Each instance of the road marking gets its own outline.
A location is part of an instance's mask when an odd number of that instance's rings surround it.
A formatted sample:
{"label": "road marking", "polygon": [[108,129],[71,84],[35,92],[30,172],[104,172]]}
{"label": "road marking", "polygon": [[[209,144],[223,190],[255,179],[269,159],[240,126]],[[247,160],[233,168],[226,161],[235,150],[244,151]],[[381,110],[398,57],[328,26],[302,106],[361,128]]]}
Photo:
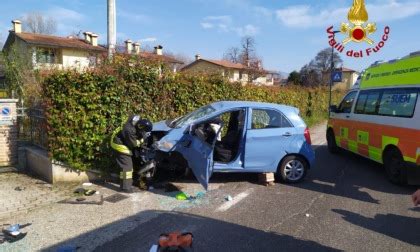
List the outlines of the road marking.
{"label": "road marking", "polygon": [[250,189],[249,189],[245,191],[238,194],[239,195],[234,196],[232,201],[228,201],[221,205],[216,211],[217,212],[223,212],[227,210],[244,199],[249,195],[252,190]]}

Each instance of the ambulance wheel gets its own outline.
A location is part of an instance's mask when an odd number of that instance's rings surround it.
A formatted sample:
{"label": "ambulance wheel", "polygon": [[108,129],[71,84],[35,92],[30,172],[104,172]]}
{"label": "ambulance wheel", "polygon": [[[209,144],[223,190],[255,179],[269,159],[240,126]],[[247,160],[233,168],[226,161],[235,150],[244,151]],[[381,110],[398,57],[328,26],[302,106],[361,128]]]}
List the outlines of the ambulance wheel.
{"label": "ambulance wheel", "polygon": [[406,174],[406,165],[402,155],[400,151],[395,147],[387,147],[384,152],[383,155],[383,161],[387,176],[390,182],[394,183],[395,184],[405,184],[407,179]]}
{"label": "ambulance wheel", "polygon": [[289,155],[284,158],[280,164],[280,165],[276,174],[276,177],[283,181],[287,183],[297,183],[302,181],[306,175],[309,166],[307,161],[303,158],[297,155]]}
{"label": "ambulance wheel", "polygon": [[327,143],[329,152],[335,154],[339,152],[339,147],[337,146],[334,133],[332,129],[329,129],[327,132]]}

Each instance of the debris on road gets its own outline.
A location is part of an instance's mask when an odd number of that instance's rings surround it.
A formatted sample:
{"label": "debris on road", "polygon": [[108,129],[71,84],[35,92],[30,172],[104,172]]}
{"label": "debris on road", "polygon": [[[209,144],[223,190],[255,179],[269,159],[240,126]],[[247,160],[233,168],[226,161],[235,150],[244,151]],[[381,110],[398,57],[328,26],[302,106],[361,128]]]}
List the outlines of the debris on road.
{"label": "debris on road", "polygon": [[189,195],[188,197],[184,192],[179,192],[181,193],[176,194],[175,198],[178,200],[185,200],[189,199]]}
{"label": "debris on road", "polygon": [[305,216],[309,218],[310,217],[315,217],[311,214],[307,213],[306,214]]}
{"label": "debris on road", "polygon": [[232,201],[233,200],[232,196],[228,195],[225,197],[226,202],[227,201]]}
{"label": "debris on road", "polygon": [[129,196],[118,193],[111,195],[105,198],[104,201],[106,201],[112,203],[116,203],[125,199],[129,198]]}
{"label": "debris on road", "polygon": [[[190,249],[192,248],[193,238],[193,234],[189,232],[186,232],[182,233],[177,231],[171,233],[165,234],[161,234],[159,238],[158,244],[157,251],[190,251],[185,249]],[[150,251],[153,251],[152,248],[156,248],[153,245]]]}
{"label": "debris on road", "polygon": [[274,173],[261,173],[258,175],[259,181],[260,183],[266,186],[269,186],[274,185],[275,177],[274,178]]}
{"label": "debris on road", "polygon": [[26,189],[27,188],[19,186],[14,189],[16,191],[22,191]]}
{"label": "debris on road", "polygon": [[86,190],[84,193],[85,196],[91,196],[95,194],[97,192],[94,190]]}
{"label": "debris on road", "polygon": [[2,235],[0,235],[0,244],[5,242],[6,241],[10,243],[12,243],[20,240],[24,238],[27,234],[28,233],[22,233],[20,229],[31,225],[31,223],[29,223],[27,224],[21,225],[17,224],[11,225],[8,227],[2,230]]}
{"label": "debris on road", "polygon": [[92,183],[88,182],[86,182],[81,185],[83,186],[92,186]]}

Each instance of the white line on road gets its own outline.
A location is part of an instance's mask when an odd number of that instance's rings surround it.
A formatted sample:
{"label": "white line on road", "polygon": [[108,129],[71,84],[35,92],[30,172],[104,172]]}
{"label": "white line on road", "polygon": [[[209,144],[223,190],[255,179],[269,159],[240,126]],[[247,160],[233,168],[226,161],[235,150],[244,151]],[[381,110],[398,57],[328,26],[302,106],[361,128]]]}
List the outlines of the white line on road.
{"label": "white line on road", "polygon": [[252,189],[249,189],[245,191],[240,193],[233,198],[232,201],[228,201],[221,205],[216,211],[217,212],[223,212],[227,210],[233,206],[247,197],[251,193]]}

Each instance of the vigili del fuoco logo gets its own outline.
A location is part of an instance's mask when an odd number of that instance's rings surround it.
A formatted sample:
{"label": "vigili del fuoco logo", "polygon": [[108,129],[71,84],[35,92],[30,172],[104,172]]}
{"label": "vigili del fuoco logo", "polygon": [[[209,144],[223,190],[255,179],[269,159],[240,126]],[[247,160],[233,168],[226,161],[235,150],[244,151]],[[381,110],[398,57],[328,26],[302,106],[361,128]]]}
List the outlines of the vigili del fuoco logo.
{"label": "vigili del fuoco logo", "polygon": [[[389,39],[390,27],[386,26],[383,30],[383,33],[380,41],[375,44],[375,40],[370,36],[376,33],[377,27],[375,23],[368,22],[368,14],[364,0],[354,0],[353,4],[348,13],[348,19],[349,23],[342,23],[339,31],[334,31],[334,27],[330,26],[327,30],[329,41],[329,45],[335,48],[338,52],[343,53],[347,56],[357,58],[367,57],[379,52],[385,45],[387,40]],[[351,44],[351,42],[369,45],[366,49],[346,49],[346,46]],[[335,35],[337,33],[341,33],[347,35],[341,42],[337,42]]]}

